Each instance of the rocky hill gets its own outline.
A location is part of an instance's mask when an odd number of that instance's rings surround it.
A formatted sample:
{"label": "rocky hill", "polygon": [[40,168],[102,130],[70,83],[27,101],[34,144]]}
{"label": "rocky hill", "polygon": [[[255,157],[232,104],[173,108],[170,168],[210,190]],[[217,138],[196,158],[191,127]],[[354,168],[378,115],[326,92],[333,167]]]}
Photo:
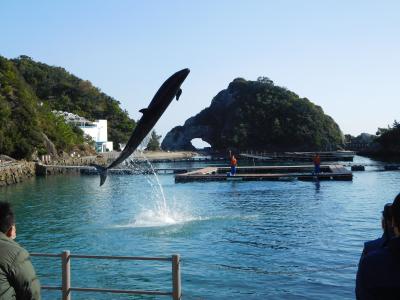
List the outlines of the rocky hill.
{"label": "rocky hill", "polygon": [[269,79],[261,76],[257,81],[249,81],[242,78],[238,78],[231,82],[227,89],[221,91],[213,99],[210,106],[195,116],[188,119],[183,126],[178,126],[174,128],[167,134],[162,143],[162,150],[193,150],[191,139],[200,138],[210,144],[214,150],[224,151],[229,148],[241,150],[245,149],[275,151],[298,151],[335,150],[343,144],[343,136],[339,127],[332,118],[324,113],[321,107],[314,104],[306,98],[302,98],[285,88],[277,86]]}

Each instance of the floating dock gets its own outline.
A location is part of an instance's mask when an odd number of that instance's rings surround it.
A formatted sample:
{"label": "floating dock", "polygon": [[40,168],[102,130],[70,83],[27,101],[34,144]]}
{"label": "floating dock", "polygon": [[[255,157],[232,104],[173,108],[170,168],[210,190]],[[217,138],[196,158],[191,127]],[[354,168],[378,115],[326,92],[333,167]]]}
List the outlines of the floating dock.
{"label": "floating dock", "polygon": [[321,165],[321,172],[317,175],[313,175],[314,165],[288,166],[264,166],[238,167],[237,172],[235,176],[229,176],[230,167],[209,167],[181,174],[175,174],[175,183],[199,181],[259,181],[263,180],[276,181],[287,181],[298,180],[305,181],[326,180],[351,181],[353,176],[351,171],[350,171],[343,166],[338,164],[331,165]]}
{"label": "floating dock", "polygon": [[[284,152],[278,153],[258,152],[248,152],[244,153],[240,153],[240,159],[251,159],[263,161],[278,162],[284,162],[288,161],[299,162],[312,162],[314,155],[315,157],[316,152]],[[323,152],[318,152],[322,161],[353,161],[353,159],[356,154],[354,151],[325,151]]]}

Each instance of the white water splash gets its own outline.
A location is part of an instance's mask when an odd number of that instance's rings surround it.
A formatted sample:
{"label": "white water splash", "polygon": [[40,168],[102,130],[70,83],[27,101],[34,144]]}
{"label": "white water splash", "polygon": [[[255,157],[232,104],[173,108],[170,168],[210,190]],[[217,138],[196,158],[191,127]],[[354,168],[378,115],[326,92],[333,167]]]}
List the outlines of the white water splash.
{"label": "white water splash", "polygon": [[160,214],[160,211],[145,210],[138,214],[136,218],[134,219],[132,223],[118,227],[159,227],[175,225],[186,223],[194,220],[193,216],[190,216],[183,214],[176,213],[172,215],[170,214]]}
{"label": "white water splash", "polygon": [[177,221],[168,214],[164,214],[162,211],[158,211],[147,210],[143,211],[137,216],[132,224],[129,225],[132,227],[155,227],[172,225],[177,224]]}
{"label": "white water splash", "polygon": [[[174,213],[172,213],[167,204],[167,200],[162,186],[158,176],[152,164],[146,157],[143,152],[138,152],[142,158],[143,157],[146,162],[148,167],[145,171],[144,176],[151,189],[150,197],[154,200],[153,209],[145,208],[137,215],[132,223],[125,226],[134,227],[145,227],[166,226],[175,224],[183,222],[182,217],[173,209]],[[138,166],[132,155],[126,165],[136,170],[140,169],[144,169],[136,166]]]}
{"label": "white water splash", "polygon": [[134,228],[157,227],[173,226],[176,225],[189,224],[193,222],[215,222],[238,221],[244,221],[255,220],[259,218],[259,215],[244,215],[240,214],[230,215],[197,216],[194,216],[187,212],[179,209],[175,209],[167,215],[160,214],[160,211],[144,210],[140,213],[128,224],[115,226],[119,228]]}
{"label": "white water splash", "polygon": [[167,204],[163,188],[159,180],[159,178],[153,166],[149,160],[148,160],[144,154],[143,152],[142,155],[142,156],[146,161],[149,166],[156,181],[158,189],[157,191],[159,191],[162,201],[162,205],[161,209],[163,210],[162,214],[168,214],[168,211]]}
{"label": "white water splash", "polygon": [[253,215],[234,215],[230,214],[226,215],[198,216],[201,215],[195,213],[196,217],[193,216],[193,207],[188,207],[187,201],[179,201],[178,204],[174,197],[168,201],[165,195],[162,185],[156,172],[150,161],[145,157],[143,153],[139,153],[140,156],[144,158],[147,165],[147,167],[137,163],[137,159],[131,157],[125,161],[125,166],[131,168],[129,169],[137,170],[138,174],[143,174],[150,189],[150,193],[147,193],[144,188],[143,192],[147,195],[144,196],[146,201],[141,202],[140,206],[135,211],[134,217],[126,224],[114,226],[120,228],[142,228],[161,227],[179,225],[194,222],[201,222],[205,221],[212,222],[221,222],[232,220],[243,220],[254,219],[258,217]]}

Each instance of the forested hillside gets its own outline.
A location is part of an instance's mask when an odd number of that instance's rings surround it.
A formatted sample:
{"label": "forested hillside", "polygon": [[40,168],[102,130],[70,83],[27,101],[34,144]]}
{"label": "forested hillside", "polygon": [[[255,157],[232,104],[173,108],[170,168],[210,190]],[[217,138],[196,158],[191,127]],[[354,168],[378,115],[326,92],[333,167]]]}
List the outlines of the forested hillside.
{"label": "forested hillside", "polygon": [[52,114],[50,110],[58,110],[72,112],[90,120],[105,119],[109,120],[109,140],[114,141],[114,147],[118,149],[118,143],[126,142],[135,125],[134,121],[130,119],[127,113],[120,108],[118,101],[103,93],[88,81],[81,80],[60,67],[55,67],[34,61],[25,55],[15,59],[9,60],[0,56],[0,153],[9,155],[15,158],[30,158],[33,153],[44,154],[46,151],[43,133],[53,142],[58,151],[67,151],[76,145],[83,145],[83,136],[81,130],[65,123],[63,119]]}

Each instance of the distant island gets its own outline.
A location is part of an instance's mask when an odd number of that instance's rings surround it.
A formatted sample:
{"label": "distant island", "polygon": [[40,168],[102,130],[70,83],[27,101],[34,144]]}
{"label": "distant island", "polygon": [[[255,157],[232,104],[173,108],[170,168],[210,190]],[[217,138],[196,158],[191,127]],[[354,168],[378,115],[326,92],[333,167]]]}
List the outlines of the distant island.
{"label": "distant island", "polygon": [[120,108],[120,102],[102,92],[88,81],[79,78],[71,74],[61,67],[56,67],[33,61],[29,56],[23,56],[10,60],[0,56],[0,154],[4,154],[17,159],[31,159],[33,155],[48,154],[49,143],[55,147],[58,153],[68,152],[75,148],[85,150],[86,145],[82,130],[67,123],[63,118],[52,113],[53,110],[73,113],[92,121],[99,119],[108,119],[110,140],[114,142],[114,149],[119,149],[119,144],[126,142],[135,126],[135,121],[129,117],[127,112]]}
{"label": "distant island", "polygon": [[210,144],[213,150],[225,151],[227,149],[250,150],[283,151],[309,151],[336,150],[342,148],[344,144],[344,137],[338,125],[330,116],[326,115],[321,107],[314,104],[306,98],[301,98],[293,92],[285,88],[274,85],[273,81],[266,77],[261,77],[254,81],[246,80],[242,78],[237,78],[230,83],[227,89],[221,91],[213,99],[210,106],[195,116],[188,119],[183,126],[178,126],[172,129],[163,140],[161,147],[167,150],[194,150],[191,139],[200,138]]}

